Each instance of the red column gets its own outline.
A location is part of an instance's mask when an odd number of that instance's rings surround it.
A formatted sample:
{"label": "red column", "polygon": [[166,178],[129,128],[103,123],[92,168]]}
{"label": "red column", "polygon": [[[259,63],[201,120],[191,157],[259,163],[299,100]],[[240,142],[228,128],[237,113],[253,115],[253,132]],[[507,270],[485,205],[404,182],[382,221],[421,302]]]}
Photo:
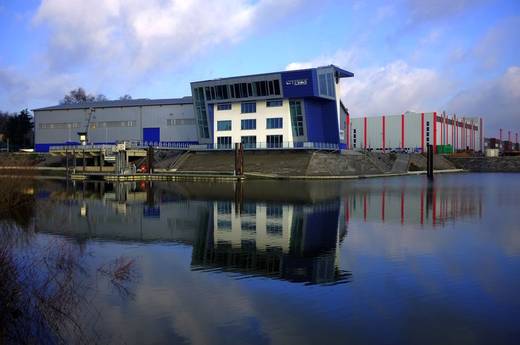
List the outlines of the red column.
{"label": "red column", "polygon": [[480,146],[479,150],[483,152],[484,152],[483,143],[483,120],[484,119],[480,118],[479,133],[479,138]]}
{"label": "red column", "polygon": [[452,139],[451,143],[453,147],[454,151],[455,149],[455,133],[454,131],[456,130],[455,115],[453,115],[452,124]]}
{"label": "red column", "polygon": [[435,111],[433,114],[433,152],[436,153],[437,153],[437,138],[436,136],[437,132],[436,127],[437,129],[437,114]]}
{"label": "red column", "polygon": [[426,151],[424,149],[424,113],[421,113],[421,150],[422,152]]}
{"label": "red column", "polygon": [[364,148],[367,149],[367,117],[364,117],[364,137],[363,135],[364,143]]}
{"label": "red column", "polygon": [[386,149],[385,144],[385,117],[383,114],[382,119],[382,147],[384,153],[385,151],[385,147]]}
{"label": "red column", "polygon": [[401,116],[401,147],[404,151],[405,145],[405,125],[404,112]]}
{"label": "red column", "polygon": [[345,125],[346,134],[345,132],[346,138],[346,148],[349,149],[350,149],[350,116],[348,112],[347,111],[346,118],[346,127]]}
{"label": "red column", "polygon": [[440,117],[441,125],[440,130],[441,128],[441,136],[440,141],[442,146],[444,143],[444,119],[442,115]]}

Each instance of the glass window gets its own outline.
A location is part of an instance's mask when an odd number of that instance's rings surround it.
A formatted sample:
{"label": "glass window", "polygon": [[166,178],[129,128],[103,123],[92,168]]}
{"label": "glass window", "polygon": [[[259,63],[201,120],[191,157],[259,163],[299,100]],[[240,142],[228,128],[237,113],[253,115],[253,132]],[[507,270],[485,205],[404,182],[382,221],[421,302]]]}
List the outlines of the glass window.
{"label": "glass window", "polygon": [[241,113],[255,113],[256,111],[256,103],[252,102],[247,102],[249,103],[242,103],[241,106]]}
{"label": "glass window", "polygon": [[266,121],[266,128],[269,129],[283,128],[283,118],[267,118]]}
{"label": "glass window", "polygon": [[232,104],[230,103],[220,103],[222,104],[217,104],[217,110],[221,111],[226,110],[231,110],[232,108]]}
{"label": "glass window", "polygon": [[282,147],[283,143],[283,136],[281,135],[267,135],[266,137],[267,147],[270,148],[278,148]]}
{"label": "glass window", "polygon": [[279,107],[283,106],[283,100],[279,99],[275,99],[277,100],[267,100],[266,103],[266,107]]}
{"label": "glass window", "polygon": [[230,149],[231,147],[231,137],[227,136],[228,137],[217,137],[217,148],[220,149]]}
{"label": "glass window", "polygon": [[256,129],[256,119],[244,119],[242,120],[241,121],[241,129],[244,130],[251,130]]}
{"label": "glass window", "polygon": [[217,121],[217,131],[230,131],[232,127],[231,122],[231,120],[224,120],[222,121]]}
{"label": "glass window", "polygon": [[267,224],[266,226],[266,230],[267,234],[272,236],[281,237],[283,236],[283,228],[281,224]]}
{"label": "glass window", "polygon": [[242,136],[241,139],[241,143],[243,144],[244,148],[256,148],[256,136]]}
{"label": "glass window", "polygon": [[279,95],[280,93],[280,82],[277,78],[276,80],[273,80],[274,86],[274,93],[275,95]]}
{"label": "glass window", "polygon": [[296,137],[300,137],[304,136],[303,117],[301,101],[290,101],[290,109],[291,121],[293,136]]}
{"label": "glass window", "polygon": [[275,218],[282,218],[283,216],[283,210],[282,206],[267,206],[266,211],[266,215],[268,219]]}

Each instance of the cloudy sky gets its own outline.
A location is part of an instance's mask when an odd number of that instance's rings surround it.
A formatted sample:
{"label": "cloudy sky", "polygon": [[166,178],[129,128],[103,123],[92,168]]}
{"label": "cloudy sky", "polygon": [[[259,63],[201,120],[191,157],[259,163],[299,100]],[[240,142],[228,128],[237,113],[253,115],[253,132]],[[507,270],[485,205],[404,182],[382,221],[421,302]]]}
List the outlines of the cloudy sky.
{"label": "cloudy sky", "polygon": [[400,113],[407,110],[455,112],[459,115],[483,115],[489,132],[501,127],[520,131],[520,1],[442,0],[365,1],[299,0],[207,0],[203,1],[181,0],[0,0],[0,110],[12,111],[56,104],[68,90],[81,86],[91,93],[102,93],[113,99],[127,93],[136,98],[168,98],[189,95],[189,82],[204,79],[315,66],[333,63],[355,73],[355,77],[342,81],[342,98],[353,116]]}

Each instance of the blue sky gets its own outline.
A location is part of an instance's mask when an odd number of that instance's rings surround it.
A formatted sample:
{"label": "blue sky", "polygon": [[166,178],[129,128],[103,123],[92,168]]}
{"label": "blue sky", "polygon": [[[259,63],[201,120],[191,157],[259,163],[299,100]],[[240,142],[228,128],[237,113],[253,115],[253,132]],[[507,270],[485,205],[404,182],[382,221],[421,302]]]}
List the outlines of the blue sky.
{"label": "blue sky", "polygon": [[400,113],[407,110],[448,112],[463,116],[479,115],[484,116],[489,132],[501,127],[520,131],[520,1],[449,0],[397,1],[391,3],[382,1],[227,0],[223,1],[157,0],[142,1],[136,0],[36,0],[16,1],[0,0],[0,109],[10,111],[55,104],[71,89],[81,86],[91,93],[102,93],[113,99],[127,93],[136,98],[165,98],[189,95],[189,82],[226,76],[266,72],[334,63],[355,73],[355,77],[342,81],[342,99],[354,116]]}

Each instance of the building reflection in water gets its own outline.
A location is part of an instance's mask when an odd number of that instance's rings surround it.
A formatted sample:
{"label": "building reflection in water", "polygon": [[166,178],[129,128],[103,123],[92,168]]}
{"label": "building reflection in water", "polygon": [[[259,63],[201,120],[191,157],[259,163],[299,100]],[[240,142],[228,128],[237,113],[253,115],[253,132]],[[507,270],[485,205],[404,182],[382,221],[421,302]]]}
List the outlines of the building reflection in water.
{"label": "building reflection in water", "polygon": [[[38,208],[38,231],[70,236],[80,241],[90,240],[148,242],[173,242],[192,246],[192,270],[238,273],[240,277],[260,276],[310,284],[335,284],[350,281],[351,273],[339,269],[339,248],[346,235],[349,222],[364,222],[400,223],[414,227],[427,226],[443,226],[447,221],[480,215],[482,211],[481,197],[477,189],[473,194],[453,188],[413,187],[399,189],[399,187],[354,189],[342,190],[334,187],[333,192],[318,200],[308,193],[308,200],[284,201],[269,197],[269,191],[262,200],[252,197],[240,187],[239,194],[224,195],[220,198],[200,192],[194,193],[187,184],[124,183],[112,184],[84,182],[68,185],[64,188],[49,187],[56,192],[40,193],[41,198],[55,200],[54,216],[50,218],[44,208]],[[284,193],[277,188],[273,195]],[[172,191],[172,186],[179,188]]]}

